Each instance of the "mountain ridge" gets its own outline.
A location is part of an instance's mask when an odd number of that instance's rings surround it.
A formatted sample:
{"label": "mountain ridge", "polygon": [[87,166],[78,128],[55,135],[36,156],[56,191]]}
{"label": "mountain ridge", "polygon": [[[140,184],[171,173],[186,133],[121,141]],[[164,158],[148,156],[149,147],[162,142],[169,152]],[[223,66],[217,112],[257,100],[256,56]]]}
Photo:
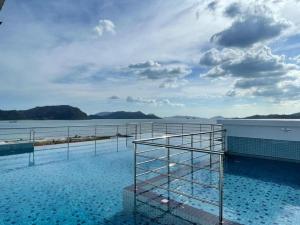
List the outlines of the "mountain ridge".
{"label": "mountain ridge", "polygon": [[300,119],[300,112],[296,113],[288,114],[276,114],[260,115],[255,115],[242,118],[244,119]]}
{"label": "mountain ridge", "polygon": [[143,112],[139,111],[134,112],[120,111],[116,111],[114,112],[102,112],[92,115],[89,116],[89,118],[94,119],[159,119],[161,118],[153,114],[144,114]]}
{"label": "mountain ridge", "polygon": [[0,110],[0,120],[75,120],[98,119],[159,119],[161,118],[153,114],[145,114],[141,111],[133,112],[120,111],[112,112],[101,112],[94,115],[89,115],[79,109],[79,108],[67,105],[55,105],[53,106],[40,106],[25,110]]}

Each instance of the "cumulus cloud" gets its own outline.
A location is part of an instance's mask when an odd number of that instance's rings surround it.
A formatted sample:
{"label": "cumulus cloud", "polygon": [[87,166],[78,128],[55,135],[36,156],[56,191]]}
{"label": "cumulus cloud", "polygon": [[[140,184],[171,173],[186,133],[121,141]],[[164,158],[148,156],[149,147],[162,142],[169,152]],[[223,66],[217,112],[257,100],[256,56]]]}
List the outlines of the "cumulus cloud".
{"label": "cumulus cloud", "polygon": [[207,67],[214,66],[219,65],[219,64],[229,60],[233,60],[239,56],[239,52],[238,52],[235,50],[226,48],[221,50],[218,50],[214,48],[211,49],[203,53],[200,58],[200,64],[204,66],[209,66]]}
{"label": "cumulus cloud", "polygon": [[151,60],[147,60],[149,61],[141,62],[143,63],[130,64],[128,67],[132,69],[144,69],[156,67],[161,67],[161,66],[158,62]]}
{"label": "cumulus cloud", "polygon": [[191,73],[190,69],[184,66],[174,66],[176,67],[153,68],[149,68],[145,70],[139,72],[139,74],[140,76],[151,80],[166,79],[178,78],[182,78],[186,76]]}
{"label": "cumulus cloud", "polygon": [[230,27],[220,32],[215,34],[211,37],[211,41],[219,45],[226,47],[239,47],[243,48],[252,46],[254,44],[274,38],[282,34],[291,24],[286,20],[277,18],[270,9],[265,6],[261,5],[251,6],[253,8],[247,8],[242,12],[241,5],[235,3],[227,7],[224,14],[230,17],[235,17],[235,19]]}
{"label": "cumulus cloud", "polygon": [[[252,48],[247,51],[236,49],[226,49],[220,50],[212,49],[204,53],[201,57],[200,64],[209,68],[208,72],[203,76],[216,78],[221,77],[228,77],[234,79],[233,89],[229,90],[226,95],[231,97],[243,94],[247,96],[252,96],[267,97],[275,99],[287,99],[291,96],[293,92],[300,90],[300,82],[297,81],[300,74],[300,68],[297,64],[288,63],[286,57],[279,55],[273,54],[270,48],[265,46],[258,48]],[[296,92],[294,96],[298,96]]]}
{"label": "cumulus cloud", "polygon": [[165,88],[171,88],[178,87],[186,83],[185,77],[191,73],[192,71],[188,66],[181,64],[162,64],[152,60],[144,62],[135,64],[130,64],[128,67],[129,71],[133,73],[139,77],[140,78],[152,80],[161,80],[162,82],[160,86],[160,87]]}
{"label": "cumulus cloud", "polygon": [[127,102],[130,103],[147,104],[151,104],[157,106],[163,106],[163,105],[175,107],[183,107],[184,105],[185,104],[171,102],[169,99],[149,99],[145,98],[137,97],[128,96],[126,99]]}
{"label": "cumulus cloud", "polygon": [[103,36],[103,34],[107,32],[108,33],[114,34],[116,33],[115,29],[115,25],[111,20],[103,19],[104,20],[99,20],[98,25],[94,27],[95,32],[97,33],[99,37]]}
{"label": "cumulus cloud", "polygon": [[261,78],[278,76],[282,76],[286,75],[289,71],[294,70],[299,68],[295,64],[291,64],[287,63],[284,56],[277,55],[273,54],[270,48],[265,46],[258,49],[257,48],[251,49],[247,51],[228,49],[220,51],[215,50],[211,50],[203,54],[200,60],[200,64],[207,66],[213,66],[206,75],[214,77],[227,76],[243,78]]}

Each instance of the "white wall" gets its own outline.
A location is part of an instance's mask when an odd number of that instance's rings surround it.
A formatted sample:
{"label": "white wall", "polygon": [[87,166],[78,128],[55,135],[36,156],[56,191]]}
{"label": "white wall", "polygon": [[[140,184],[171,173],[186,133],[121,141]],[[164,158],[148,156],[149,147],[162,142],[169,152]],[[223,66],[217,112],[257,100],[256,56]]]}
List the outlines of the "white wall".
{"label": "white wall", "polygon": [[246,137],[255,138],[270,139],[281,140],[296,141],[300,141],[300,120],[284,120],[280,119],[276,120],[274,119],[270,120],[262,119],[261,120],[257,119],[226,119],[222,120],[218,120],[217,122],[224,125],[224,127],[227,131],[227,136]]}

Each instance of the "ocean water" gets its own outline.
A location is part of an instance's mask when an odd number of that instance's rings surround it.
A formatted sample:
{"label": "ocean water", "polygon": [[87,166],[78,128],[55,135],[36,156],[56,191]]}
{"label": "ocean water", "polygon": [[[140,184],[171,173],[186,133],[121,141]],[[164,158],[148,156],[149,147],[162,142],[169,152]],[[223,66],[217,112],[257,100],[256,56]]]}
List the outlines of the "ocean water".
{"label": "ocean water", "polygon": [[[0,144],[9,141],[28,141],[33,139],[32,128],[34,128],[34,140],[39,141],[37,140],[65,139],[68,137],[82,136],[80,137],[94,136],[96,131],[96,136],[114,136],[118,133],[123,135],[128,134],[133,135],[137,130],[138,134],[140,129],[142,129],[142,133],[150,133],[151,126],[150,122],[159,123],[216,123],[212,120],[198,119],[171,119],[106,119],[84,120],[31,120],[9,121],[0,121]],[[138,124],[137,126],[133,125],[130,125],[126,131],[125,124]],[[95,132],[95,125],[97,125],[97,129]],[[122,125],[118,127],[113,125]],[[112,126],[103,126],[105,125],[110,125]],[[190,132],[187,129],[186,132]]]}
{"label": "ocean water", "polygon": [[0,128],[17,128],[40,127],[50,127],[73,126],[82,126],[105,125],[124,125],[127,123],[144,123],[151,122],[164,123],[168,122],[173,123],[173,122],[180,123],[214,123],[215,121],[214,120],[204,119],[184,119],[170,118],[167,118],[163,119],[104,119],[82,120],[30,120],[8,121],[0,121]]}

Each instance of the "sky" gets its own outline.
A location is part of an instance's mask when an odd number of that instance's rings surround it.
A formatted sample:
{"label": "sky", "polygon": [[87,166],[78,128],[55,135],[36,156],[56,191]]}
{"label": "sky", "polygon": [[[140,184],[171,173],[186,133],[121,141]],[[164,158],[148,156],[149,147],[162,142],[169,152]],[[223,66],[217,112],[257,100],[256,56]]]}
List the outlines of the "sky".
{"label": "sky", "polygon": [[255,114],[288,113],[300,112],[300,33],[299,0],[249,0],[245,1],[227,0],[153,0],[146,1],[136,0],[69,0],[51,1],[29,0],[24,1],[10,0],[5,2],[0,14],[0,58],[0,109],[26,109],[37,106],[66,104],[78,107],[89,114],[105,111],[115,111],[119,110],[134,111],[140,110],[146,113],[154,113],[160,116],[189,115],[204,117],[211,117],[219,115],[227,117],[241,117]]}

